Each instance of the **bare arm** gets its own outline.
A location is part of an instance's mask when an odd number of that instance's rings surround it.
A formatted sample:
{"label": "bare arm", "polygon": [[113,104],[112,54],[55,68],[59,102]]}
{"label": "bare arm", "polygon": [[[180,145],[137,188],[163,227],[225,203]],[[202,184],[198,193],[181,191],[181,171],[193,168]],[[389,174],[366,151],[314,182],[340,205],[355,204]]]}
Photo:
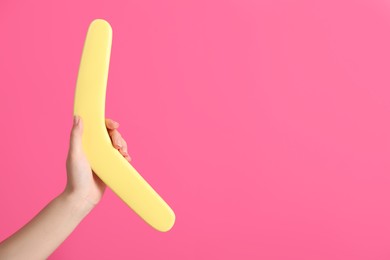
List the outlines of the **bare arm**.
{"label": "bare arm", "polygon": [[[0,259],[47,259],[54,251],[71,233],[89,212],[97,205],[104,193],[106,186],[92,171],[84,153],[82,149],[81,140],[83,129],[82,121],[75,118],[71,133],[68,156],[66,161],[67,177],[67,185],[63,192],[55,198],[30,221],[10,237],[0,243]],[[118,128],[119,124],[109,119],[106,119],[106,125],[114,147],[118,149],[127,160],[131,161],[130,157],[127,153],[127,144],[116,129]]]}
{"label": "bare arm", "polygon": [[71,194],[64,192],[54,199],[29,222],[16,233],[0,244],[0,259],[46,259],[69,235],[87,214],[92,210],[93,206],[80,200]]}

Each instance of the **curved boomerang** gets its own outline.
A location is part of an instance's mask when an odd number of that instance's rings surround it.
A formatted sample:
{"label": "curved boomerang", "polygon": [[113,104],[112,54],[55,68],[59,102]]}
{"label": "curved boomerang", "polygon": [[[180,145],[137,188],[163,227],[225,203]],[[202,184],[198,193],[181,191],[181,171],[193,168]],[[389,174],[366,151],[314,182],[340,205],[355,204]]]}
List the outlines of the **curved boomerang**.
{"label": "curved boomerang", "polygon": [[93,170],[111,189],[115,193],[146,222],[151,226],[157,230],[163,232],[170,230],[175,221],[175,215],[173,211],[151,186],[147,183],[131,164],[113,147],[105,124],[105,102],[112,38],[112,29],[110,25],[107,21],[100,19],[96,19],[90,24],[84,45],[78,75],[74,100],[74,115],[78,115],[82,117],[84,125],[84,133],[82,139],[82,143],[84,151]]}

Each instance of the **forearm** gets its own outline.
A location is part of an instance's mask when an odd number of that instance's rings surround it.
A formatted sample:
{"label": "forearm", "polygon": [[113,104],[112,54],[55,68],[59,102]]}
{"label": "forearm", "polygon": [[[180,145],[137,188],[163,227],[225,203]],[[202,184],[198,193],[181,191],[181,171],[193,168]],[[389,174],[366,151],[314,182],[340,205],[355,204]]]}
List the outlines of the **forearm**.
{"label": "forearm", "polygon": [[0,259],[46,259],[70,234],[88,213],[92,210],[93,206],[86,201],[78,198],[70,193],[64,192],[54,199],[29,222],[14,234],[0,244]]}

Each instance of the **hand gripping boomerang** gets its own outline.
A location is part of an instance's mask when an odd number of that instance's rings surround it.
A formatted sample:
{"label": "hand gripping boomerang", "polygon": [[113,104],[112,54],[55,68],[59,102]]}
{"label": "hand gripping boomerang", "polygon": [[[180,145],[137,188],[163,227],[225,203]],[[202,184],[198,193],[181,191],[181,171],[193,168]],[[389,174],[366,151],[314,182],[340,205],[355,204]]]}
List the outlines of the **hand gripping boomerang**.
{"label": "hand gripping boomerang", "polygon": [[146,222],[151,226],[157,230],[163,232],[170,230],[175,221],[175,215],[173,211],[169,206],[126,159],[112,145],[105,123],[105,108],[106,88],[108,76],[110,56],[112,40],[112,29],[110,25],[107,21],[100,19],[96,19],[90,25],[86,37],[82,54],[78,75],[74,99],[74,115],[78,115],[82,117],[84,129],[82,140],[83,149],[92,168],[102,181]]}

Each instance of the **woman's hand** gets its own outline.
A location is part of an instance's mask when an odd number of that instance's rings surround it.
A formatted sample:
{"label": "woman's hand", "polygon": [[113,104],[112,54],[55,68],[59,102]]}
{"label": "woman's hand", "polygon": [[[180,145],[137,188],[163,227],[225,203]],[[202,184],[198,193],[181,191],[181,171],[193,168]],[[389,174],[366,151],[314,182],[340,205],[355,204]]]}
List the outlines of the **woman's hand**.
{"label": "woman's hand", "polygon": [[[75,116],[70,136],[70,141],[68,154],[66,162],[67,178],[67,184],[64,193],[69,194],[79,199],[87,201],[92,208],[100,201],[104,193],[106,186],[98,176],[93,172],[82,148],[83,122],[82,118],[78,116]],[[118,131],[119,123],[107,118],[105,121],[110,138],[114,147],[130,162],[132,158],[128,155],[127,148],[127,144]]]}
{"label": "woman's hand", "polygon": [[[71,233],[81,221],[94,207],[100,200],[105,190],[106,186],[93,172],[82,149],[83,122],[76,117],[71,131],[69,151],[66,162],[67,176],[68,178],[66,187],[63,192],[55,198],[32,219],[20,229],[11,236],[0,243],[0,259],[46,259]],[[117,130],[119,124],[110,119],[106,119],[106,126],[114,147],[116,147],[129,162],[131,160],[127,153],[127,144]]]}

